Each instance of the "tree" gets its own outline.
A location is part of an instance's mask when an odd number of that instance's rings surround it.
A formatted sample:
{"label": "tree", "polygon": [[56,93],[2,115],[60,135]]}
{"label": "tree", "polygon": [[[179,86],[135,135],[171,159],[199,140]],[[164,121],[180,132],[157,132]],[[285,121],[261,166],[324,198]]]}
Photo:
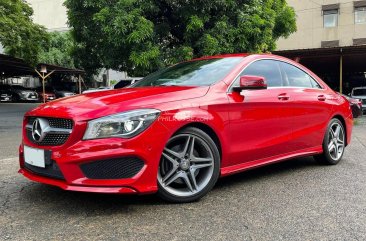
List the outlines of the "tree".
{"label": "tree", "polygon": [[50,34],[50,38],[49,43],[44,45],[39,53],[39,62],[44,63],[50,64],[57,65],[69,68],[75,68],[74,61],[73,53],[74,47],[74,41],[72,37],[70,32],[52,32]]}
{"label": "tree", "polygon": [[33,11],[31,7],[23,0],[0,0],[0,42],[5,48],[6,53],[16,57],[22,58],[31,65],[37,64],[38,60],[38,54],[41,50],[43,45],[47,43],[48,39],[48,34],[43,26],[33,23],[32,19]]}
{"label": "tree", "polygon": [[72,33],[77,43],[77,55],[78,63],[90,70],[103,67],[126,71],[130,74],[143,75],[160,67],[184,60],[188,60],[194,57],[224,53],[245,52],[263,52],[275,50],[276,40],[281,37],[286,37],[296,30],[295,14],[293,9],[287,5],[286,0],[143,0],[66,0],[65,4],[68,9],[69,24],[73,27]]}

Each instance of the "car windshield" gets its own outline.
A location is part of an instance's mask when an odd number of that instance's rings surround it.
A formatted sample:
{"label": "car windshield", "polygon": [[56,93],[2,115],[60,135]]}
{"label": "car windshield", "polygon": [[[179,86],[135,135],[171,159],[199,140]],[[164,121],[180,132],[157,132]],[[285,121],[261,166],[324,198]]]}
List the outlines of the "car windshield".
{"label": "car windshield", "polygon": [[243,60],[243,57],[231,57],[227,58],[220,58],[203,60],[191,61],[178,64],[164,69],[149,75],[131,86],[132,87],[155,86],[208,86],[213,84],[222,79],[238,64]]}
{"label": "car windshield", "polygon": [[356,96],[366,96],[366,88],[364,89],[354,89],[353,91],[353,95]]}

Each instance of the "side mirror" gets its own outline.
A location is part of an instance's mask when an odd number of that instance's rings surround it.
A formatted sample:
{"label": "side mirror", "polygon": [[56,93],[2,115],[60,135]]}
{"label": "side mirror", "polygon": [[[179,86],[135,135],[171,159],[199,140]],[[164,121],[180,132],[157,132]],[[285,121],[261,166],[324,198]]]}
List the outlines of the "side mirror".
{"label": "side mirror", "polygon": [[240,85],[239,87],[235,87],[234,91],[239,91],[247,89],[267,89],[267,83],[264,77],[261,76],[257,76],[245,75],[240,77]]}

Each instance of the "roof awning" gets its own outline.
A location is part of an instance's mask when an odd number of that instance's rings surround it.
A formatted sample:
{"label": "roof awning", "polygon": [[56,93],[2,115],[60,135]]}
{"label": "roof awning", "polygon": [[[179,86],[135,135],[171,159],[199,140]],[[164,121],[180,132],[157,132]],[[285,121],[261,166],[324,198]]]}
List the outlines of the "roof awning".
{"label": "roof awning", "polygon": [[[8,55],[0,54],[0,76],[4,78],[13,77],[28,76],[26,75],[38,76],[34,68],[33,68],[29,65],[23,60],[22,59],[13,57]],[[42,64],[42,63],[38,65],[37,64],[37,69],[40,69],[41,65],[46,66],[48,72],[54,71],[54,73],[63,74],[84,74],[85,72],[84,70],[78,69],[74,69],[66,68],[59,66],[47,64]]]}

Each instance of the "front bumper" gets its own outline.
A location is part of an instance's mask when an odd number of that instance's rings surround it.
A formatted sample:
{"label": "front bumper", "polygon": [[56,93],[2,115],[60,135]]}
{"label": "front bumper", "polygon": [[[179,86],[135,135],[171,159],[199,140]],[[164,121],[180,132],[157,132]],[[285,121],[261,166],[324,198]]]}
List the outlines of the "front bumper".
{"label": "front bumper", "polygon": [[[86,128],[86,123],[75,123],[73,132],[65,144],[61,146],[38,146],[31,142],[25,137],[19,149],[20,173],[29,179],[38,182],[59,187],[65,190],[75,191],[105,193],[144,194],[157,192],[157,172],[161,154],[166,142],[170,137],[169,132],[160,122],[156,121],[147,130],[136,137],[129,139],[113,138],[93,140],[81,140]],[[84,173],[81,167],[84,164],[92,163],[103,160],[130,157],[137,157],[144,162],[142,168],[137,174],[130,178],[112,179],[92,179],[87,177]],[[51,160],[56,162],[64,178],[63,180],[40,175],[27,169],[24,164],[24,145],[36,148],[47,150],[51,152]]]}

